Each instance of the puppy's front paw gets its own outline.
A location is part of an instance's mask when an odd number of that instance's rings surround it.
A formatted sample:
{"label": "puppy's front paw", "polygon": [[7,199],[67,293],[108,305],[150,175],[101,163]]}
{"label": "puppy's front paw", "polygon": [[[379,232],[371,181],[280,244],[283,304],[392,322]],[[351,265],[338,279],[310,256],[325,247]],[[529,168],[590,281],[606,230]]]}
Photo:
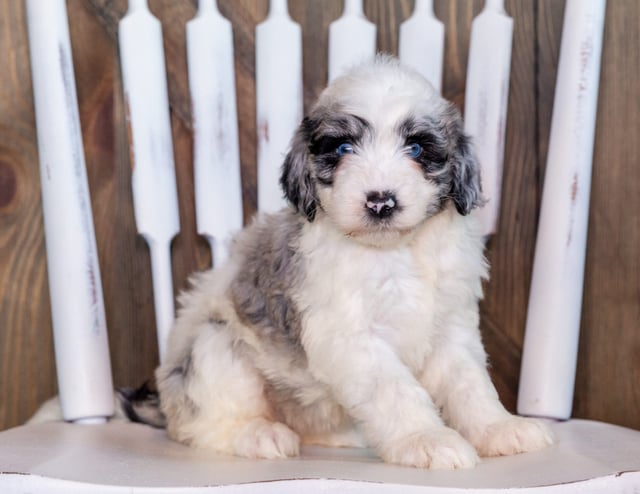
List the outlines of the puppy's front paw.
{"label": "puppy's front paw", "polygon": [[299,447],[300,441],[299,436],[285,425],[277,422],[271,422],[265,419],[259,418],[251,421],[244,426],[240,431],[233,442],[234,454],[249,458],[258,458],[269,459],[284,458],[299,455]]}
{"label": "puppy's front paw", "polygon": [[380,454],[386,462],[421,468],[444,469],[469,468],[475,466],[479,459],[474,447],[454,430],[443,427],[425,432],[415,433],[393,442],[385,445],[381,448]]}
{"label": "puppy's front paw", "polygon": [[547,425],[540,421],[523,417],[513,416],[494,423],[488,426],[478,441],[473,443],[481,456],[495,456],[508,455],[539,450],[551,445],[554,441],[553,433]]}

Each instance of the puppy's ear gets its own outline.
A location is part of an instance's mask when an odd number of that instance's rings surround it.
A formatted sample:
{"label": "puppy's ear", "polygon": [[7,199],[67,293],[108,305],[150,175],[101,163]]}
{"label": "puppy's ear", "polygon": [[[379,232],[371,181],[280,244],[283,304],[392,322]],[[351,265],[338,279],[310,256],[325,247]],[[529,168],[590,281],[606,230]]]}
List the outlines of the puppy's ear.
{"label": "puppy's ear", "polygon": [[293,206],[311,222],[315,218],[317,203],[316,190],[309,163],[309,150],[310,120],[306,117],[300,125],[293,138],[282,168],[280,183],[286,198]]}
{"label": "puppy's ear", "polygon": [[462,215],[466,215],[470,213],[473,208],[482,206],[485,202],[482,196],[481,182],[478,162],[474,154],[468,138],[464,133],[460,133],[459,139],[454,161],[453,178],[451,196],[458,212]]}
{"label": "puppy's ear", "polygon": [[479,165],[476,158],[469,138],[463,131],[461,118],[458,110],[451,106],[448,112],[449,121],[447,126],[449,137],[453,145],[453,159],[452,182],[450,196],[453,201],[458,212],[462,215],[468,215],[473,208],[482,206],[485,202],[482,196],[482,192]]}

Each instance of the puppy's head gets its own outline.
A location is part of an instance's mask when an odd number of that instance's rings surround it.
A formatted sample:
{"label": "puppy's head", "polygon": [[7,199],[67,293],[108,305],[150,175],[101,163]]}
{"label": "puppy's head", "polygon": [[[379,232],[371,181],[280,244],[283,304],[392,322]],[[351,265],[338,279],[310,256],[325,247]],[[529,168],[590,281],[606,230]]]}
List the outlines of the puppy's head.
{"label": "puppy's head", "polygon": [[402,237],[452,202],[459,213],[465,215],[482,202],[478,169],[467,138],[463,131],[459,112],[441,97],[423,77],[388,57],[379,57],[372,63],[354,68],[349,73],[333,82],[322,94],[308,116],[304,119],[292,141],[290,150],[285,160],[281,181],[286,197],[297,210],[312,222],[320,209],[340,231],[365,243],[380,244]]}

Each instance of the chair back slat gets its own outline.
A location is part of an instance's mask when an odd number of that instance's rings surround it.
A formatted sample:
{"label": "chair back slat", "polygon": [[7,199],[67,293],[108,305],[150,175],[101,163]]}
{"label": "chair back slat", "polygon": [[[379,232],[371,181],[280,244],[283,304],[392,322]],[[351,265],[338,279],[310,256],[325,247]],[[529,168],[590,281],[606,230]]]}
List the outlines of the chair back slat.
{"label": "chair back slat", "polygon": [[582,301],[593,151],[606,0],[568,0],[566,4],[548,151],[525,334],[518,400],[518,413],[566,420],[571,416],[575,380]]}
{"label": "chair back slat", "polygon": [[502,190],[503,166],[507,117],[513,28],[513,21],[505,12],[501,1],[487,1],[485,7],[472,23],[465,96],[464,130],[472,137],[475,151],[481,168],[483,195],[488,202],[476,212],[482,226],[482,232],[486,237],[497,232]]}
{"label": "chair back slat", "polygon": [[414,10],[411,16],[401,24],[399,34],[398,54],[401,61],[405,64],[412,67],[428,79],[437,91],[441,93],[442,81],[445,35],[444,24],[434,16],[433,0],[416,0]]}
{"label": "chair back slat", "polygon": [[31,65],[35,106],[48,271],[59,395],[64,418],[72,422],[103,421],[112,414],[114,406],[106,321],[101,280],[80,124],[65,0],[28,0],[26,4]]}
{"label": "chair back slat", "polygon": [[329,82],[335,79],[346,69],[353,65],[373,58],[376,50],[376,26],[366,19],[363,11],[362,0],[345,0],[343,15],[329,26],[329,49],[328,72]]}
{"label": "chair back slat", "polygon": [[206,238],[211,246],[213,266],[220,266],[227,257],[227,242],[231,235],[241,229],[243,220],[242,197],[234,68],[233,37],[231,23],[218,12],[215,0],[200,0],[198,14],[186,25],[188,74],[193,116],[195,210],[198,233]]}
{"label": "chair back slat", "polygon": [[258,207],[259,211],[274,212],[286,205],[279,183],[280,169],[291,138],[302,118],[303,110],[302,55],[301,27],[290,18],[286,6],[286,0],[272,0],[268,18],[256,27],[256,92],[258,195]]}
{"label": "chair back slat", "polygon": [[133,198],[136,226],[150,248],[158,347],[160,359],[164,358],[168,335],[174,319],[174,299],[170,253],[170,243],[180,230],[176,181],[162,33],[160,22],[149,12],[146,0],[129,1],[129,10],[120,22],[118,32],[123,86],[127,111],[127,121],[129,128],[129,144],[132,173]]}

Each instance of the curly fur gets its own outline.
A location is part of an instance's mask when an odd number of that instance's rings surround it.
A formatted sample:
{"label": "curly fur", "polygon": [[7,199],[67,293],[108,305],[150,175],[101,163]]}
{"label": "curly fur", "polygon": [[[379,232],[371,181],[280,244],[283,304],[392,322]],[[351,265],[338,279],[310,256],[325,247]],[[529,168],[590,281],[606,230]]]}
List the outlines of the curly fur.
{"label": "curly fur", "polygon": [[[193,288],[181,296],[181,308],[170,338],[166,359],[155,374],[170,437],[187,444],[239,456],[267,458],[296,456],[301,442],[338,446],[371,446],[385,461],[418,467],[453,468],[473,466],[480,455],[505,455],[542,448],[553,442],[549,430],[540,422],[511,416],[500,403],[486,369],[486,358],[478,329],[482,279],[488,275],[481,239],[472,210],[482,204],[478,167],[468,138],[463,133],[459,112],[417,74],[390,58],[382,57],[354,69],[327,88],[297,130],[283,166],[281,184],[291,207],[270,215],[260,215],[233,240],[227,264],[193,278]],[[339,151],[342,143],[349,144],[348,152]]]}

